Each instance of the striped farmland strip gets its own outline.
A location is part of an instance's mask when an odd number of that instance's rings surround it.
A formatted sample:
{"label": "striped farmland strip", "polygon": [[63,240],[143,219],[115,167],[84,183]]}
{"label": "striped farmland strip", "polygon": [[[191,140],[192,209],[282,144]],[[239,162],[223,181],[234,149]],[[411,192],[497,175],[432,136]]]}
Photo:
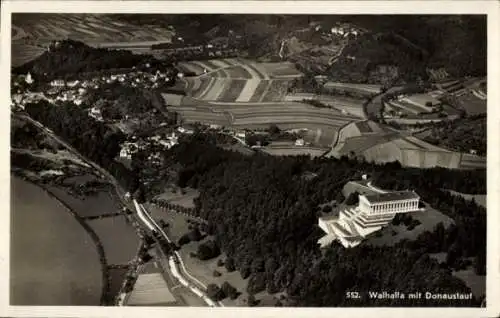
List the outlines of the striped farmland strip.
{"label": "striped farmland strip", "polygon": [[263,73],[256,68],[254,63],[240,58],[237,58],[236,60],[239,65],[241,66],[251,74],[252,78],[267,79],[269,79],[269,75],[268,77],[265,73]]}
{"label": "striped farmland strip", "polygon": [[227,83],[223,92],[217,98],[217,100],[221,101],[226,102],[236,101],[239,97],[243,90],[247,87],[248,81],[244,80],[229,80],[231,81],[227,81]]}
{"label": "striped farmland strip", "polygon": [[258,85],[255,89],[253,94],[249,100],[251,102],[257,102],[261,101],[264,96],[265,91],[266,92],[271,81],[267,80],[260,80],[259,84]]}
{"label": "striped farmland strip", "polygon": [[[196,98],[203,99],[212,88],[216,79],[212,77],[209,77],[209,79],[206,85],[202,85],[200,88],[200,93],[196,96],[198,97]],[[202,91],[201,89],[202,87],[203,89]]]}
{"label": "striped farmland strip", "polygon": [[233,78],[237,78],[252,79],[252,75],[244,68],[241,66],[236,66],[225,69],[225,70],[228,74],[229,77]]}
{"label": "striped farmland strip", "polygon": [[229,80],[222,78],[214,78],[214,82],[213,83],[210,87],[208,91],[204,96],[200,97],[201,99],[206,100],[217,100],[220,94],[224,91],[226,87],[230,87],[230,80]]}
{"label": "striped farmland strip", "polygon": [[229,63],[224,61],[225,60],[214,59],[213,60],[209,60],[204,62],[208,62],[216,66],[216,68],[227,68],[233,66]]}
{"label": "striped farmland strip", "polygon": [[241,102],[248,102],[253,96],[261,81],[258,79],[252,79],[250,80],[243,80],[244,84],[244,86],[236,99],[236,101]]}

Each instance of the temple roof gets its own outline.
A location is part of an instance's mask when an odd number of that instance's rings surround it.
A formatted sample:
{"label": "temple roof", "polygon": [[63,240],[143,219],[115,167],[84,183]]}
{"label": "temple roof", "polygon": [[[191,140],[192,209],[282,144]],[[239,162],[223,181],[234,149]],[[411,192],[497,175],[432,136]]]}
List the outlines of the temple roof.
{"label": "temple roof", "polygon": [[367,200],[371,203],[378,203],[394,201],[401,201],[406,200],[419,199],[420,197],[413,191],[398,191],[396,192],[392,192],[376,194],[364,195]]}

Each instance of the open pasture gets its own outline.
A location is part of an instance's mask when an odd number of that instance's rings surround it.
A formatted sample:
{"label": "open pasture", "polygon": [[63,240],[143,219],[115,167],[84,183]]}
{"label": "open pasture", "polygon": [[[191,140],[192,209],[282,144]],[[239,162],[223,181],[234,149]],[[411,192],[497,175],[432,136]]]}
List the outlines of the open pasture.
{"label": "open pasture", "polygon": [[106,43],[110,44],[123,43],[135,43],[142,42],[148,46],[154,43],[170,42],[173,34],[172,30],[146,25],[137,26],[116,20],[113,15],[105,14],[68,14],[46,13],[19,13],[12,16],[12,24],[23,31],[26,34],[22,41],[32,41],[42,44],[46,44],[54,40],[58,40],[69,38],[91,44]]}

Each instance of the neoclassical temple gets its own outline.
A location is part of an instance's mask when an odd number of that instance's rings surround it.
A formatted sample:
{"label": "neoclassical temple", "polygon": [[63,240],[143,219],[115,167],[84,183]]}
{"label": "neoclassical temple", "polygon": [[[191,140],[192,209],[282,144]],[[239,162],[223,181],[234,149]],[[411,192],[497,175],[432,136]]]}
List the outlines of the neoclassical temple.
{"label": "neoclassical temple", "polygon": [[335,240],[338,240],[344,247],[348,248],[356,246],[361,243],[366,236],[380,230],[383,227],[389,224],[397,213],[406,213],[419,211],[419,196],[413,191],[406,191],[388,192],[372,187],[368,184],[374,194],[360,194],[358,206],[351,208],[347,208],[340,211],[338,217],[319,217],[319,227],[327,233],[318,242],[322,247],[327,246]]}

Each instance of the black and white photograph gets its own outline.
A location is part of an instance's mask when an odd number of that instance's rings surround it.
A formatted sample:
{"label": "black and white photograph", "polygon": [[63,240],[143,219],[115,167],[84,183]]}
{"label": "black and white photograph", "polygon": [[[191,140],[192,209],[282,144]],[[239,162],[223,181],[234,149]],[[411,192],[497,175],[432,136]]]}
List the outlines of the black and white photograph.
{"label": "black and white photograph", "polygon": [[9,169],[3,181],[10,192],[10,207],[4,222],[8,224],[8,306],[186,307],[321,307],[326,308],[421,307],[485,309],[496,304],[487,282],[491,272],[498,273],[498,262],[489,267],[491,237],[487,207],[498,212],[498,194],[489,181],[498,167],[498,156],[491,160],[498,134],[487,136],[498,122],[489,120],[496,107],[487,107],[494,74],[488,74],[489,16],[485,13],[336,13],[334,9],[315,13],[282,13],[278,8],[268,13],[224,12],[143,12],[130,6],[127,12],[25,12],[16,9],[9,13],[9,48],[8,83],[2,87],[10,99]]}

